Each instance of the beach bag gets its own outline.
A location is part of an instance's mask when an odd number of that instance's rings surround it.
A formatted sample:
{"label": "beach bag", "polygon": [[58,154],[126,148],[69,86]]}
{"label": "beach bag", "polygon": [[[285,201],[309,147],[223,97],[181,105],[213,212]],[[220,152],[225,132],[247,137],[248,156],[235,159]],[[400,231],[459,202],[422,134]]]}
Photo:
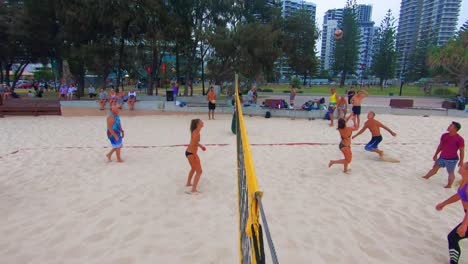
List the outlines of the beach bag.
{"label": "beach bag", "polygon": [[265,116],[265,118],[270,118],[271,117],[271,113],[268,111],[266,111]]}
{"label": "beach bag", "polygon": [[324,118],[326,120],[330,120],[330,112],[327,111]]}
{"label": "beach bag", "polygon": [[319,101],[320,104],[324,104],[325,103],[325,99],[323,96]]}

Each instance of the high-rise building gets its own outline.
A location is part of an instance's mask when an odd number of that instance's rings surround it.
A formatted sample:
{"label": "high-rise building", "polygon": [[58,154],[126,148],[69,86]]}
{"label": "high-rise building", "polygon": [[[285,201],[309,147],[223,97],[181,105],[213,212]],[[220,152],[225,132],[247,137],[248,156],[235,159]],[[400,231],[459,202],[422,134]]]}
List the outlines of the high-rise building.
{"label": "high-rise building", "polygon": [[331,9],[326,12],[324,16],[322,34],[321,57],[321,70],[330,70],[332,67],[334,62],[333,57],[335,46],[334,33],[336,29],[338,29],[343,19],[343,9]]}
{"label": "high-rise building", "polygon": [[[316,14],[316,4],[312,2],[300,0],[281,0],[280,2],[282,13],[282,17],[285,18],[289,16],[295,12],[299,10],[306,10],[309,14],[310,12],[311,20],[315,24]],[[287,58],[281,57],[276,63],[280,73],[281,79],[285,79],[286,75],[294,74],[291,69],[287,62]]]}
{"label": "high-rise building", "polygon": [[310,13],[312,22],[313,21],[315,21],[316,15],[316,4],[308,1],[300,0],[283,0],[279,3],[281,3],[282,15],[283,18],[287,17],[296,11],[301,9],[305,10]]}
{"label": "high-rise building", "polygon": [[455,33],[461,4],[461,0],[402,0],[400,8],[400,13],[397,37],[396,44],[396,48],[398,56],[397,61],[397,74],[402,74],[409,59],[415,50],[419,42],[423,41],[427,41],[433,45],[440,46],[445,44]]}
{"label": "high-rise building", "polygon": [[[356,71],[360,78],[367,69],[371,68],[372,62],[375,30],[373,21],[371,21],[372,5],[357,5],[356,16],[358,24],[359,36],[360,34],[359,42],[359,59]],[[324,16],[322,35],[321,60],[321,70],[331,70],[333,65],[335,44],[334,33],[336,29],[340,28],[343,20],[343,15],[344,9],[331,9],[326,12]]]}

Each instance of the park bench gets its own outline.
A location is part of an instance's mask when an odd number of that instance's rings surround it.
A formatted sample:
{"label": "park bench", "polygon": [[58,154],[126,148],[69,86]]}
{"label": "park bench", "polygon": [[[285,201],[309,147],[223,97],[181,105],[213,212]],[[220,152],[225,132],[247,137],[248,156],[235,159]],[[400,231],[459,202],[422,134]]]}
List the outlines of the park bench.
{"label": "park bench", "polygon": [[391,99],[390,102],[390,107],[395,108],[412,108],[414,105],[414,101],[411,99]]}
{"label": "park bench", "polygon": [[61,110],[59,101],[40,101],[32,100],[24,99],[26,100],[18,99],[13,99],[15,100],[10,100],[4,104],[0,106],[0,116],[5,115],[15,115],[28,116],[33,115],[31,116],[48,115],[61,115]]}

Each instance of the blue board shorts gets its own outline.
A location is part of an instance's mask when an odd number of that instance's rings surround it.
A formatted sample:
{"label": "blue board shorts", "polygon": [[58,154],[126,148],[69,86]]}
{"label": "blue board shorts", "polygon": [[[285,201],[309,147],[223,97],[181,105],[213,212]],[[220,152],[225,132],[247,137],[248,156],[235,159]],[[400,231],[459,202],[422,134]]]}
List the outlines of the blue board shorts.
{"label": "blue board shorts", "polygon": [[454,172],[458,161],[458,159],[448,159],[438,158],[434,165],[436,165],[440,167],[448,169],[447,170],[447,172],[452,173]]}
{"label": "blue board shorts", "polygon": [[366,144],[365,149],[367,151],[371,151],[377,149],[378,149],[378,145],[382,140],[383,139],[381,135],[379,136],[372,137],[371,141],[370,142]]}
{"label": "blue board shorts", "polygon": [[119,133],[117,133],[118,140],[115,139],[114,136],[111,135],[110,132],[107,132],[107,135],[110,142],[112,146],[112,148],[116,149],[117,148],[121,148],[123,144],[123,140],[121,134]]}

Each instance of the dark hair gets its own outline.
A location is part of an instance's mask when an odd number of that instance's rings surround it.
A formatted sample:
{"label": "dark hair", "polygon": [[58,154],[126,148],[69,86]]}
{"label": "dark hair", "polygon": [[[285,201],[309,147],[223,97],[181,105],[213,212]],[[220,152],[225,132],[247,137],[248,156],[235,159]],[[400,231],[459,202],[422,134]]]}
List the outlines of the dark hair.
{"label": "dark hair", "polygon": [[193,131],[197,128],[198,122],[199,124],[200,119],[193,119],[191,120],[190,129],[191,133],[193,133]]}
{"label": "dark hair", "polygon": [[346,122],[344,118],[339,118],[338,123],[338,129],[344,129],[346,126]]}
{"label": "dark hair", "polygon": [[460,123],[454,121],[453,120],[452,125],[454,125],[457,129],[458,132],[461,128],[461,127]]}

